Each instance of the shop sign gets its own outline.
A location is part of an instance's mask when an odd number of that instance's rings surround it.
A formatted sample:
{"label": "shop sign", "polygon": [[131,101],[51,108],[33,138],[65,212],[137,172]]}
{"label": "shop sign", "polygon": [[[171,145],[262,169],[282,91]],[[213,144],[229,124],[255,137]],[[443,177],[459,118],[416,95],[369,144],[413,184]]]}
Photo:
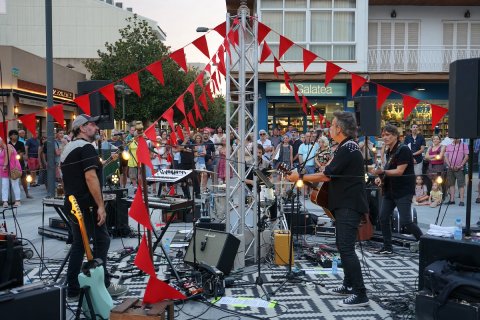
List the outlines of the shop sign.
{"label": "shop sign", "polygon": [[[347,92],[346,83],[332,83],[325,87],[323,82],[317,83],[312,83],[304,82],[302,83],[296,83],[297,86],[302,94],[306,96],[334,97],[345,97]],[[290,91],[283,82],[267,82],[266,85],[266,96],[294,96],[293,91]]]}
{"label": "shop sign", "polygon": [[[46,94],[46,88],[44,85],[38,84],[23,80],[19,79],[17,81],[17,85],[18,89],[22,89],[41,94]],[[69,100],[73,100],[74,98],[74,93],[72,92],[54,88],[53,91],[53,97],[58,98]]]}

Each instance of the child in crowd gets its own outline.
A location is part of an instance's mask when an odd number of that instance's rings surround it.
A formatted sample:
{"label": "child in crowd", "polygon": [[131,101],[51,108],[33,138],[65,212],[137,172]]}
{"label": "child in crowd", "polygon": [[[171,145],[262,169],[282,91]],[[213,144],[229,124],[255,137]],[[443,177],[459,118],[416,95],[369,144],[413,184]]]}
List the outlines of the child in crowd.
{"label": "child in crowd", "polygon": [[427,187],[424,183],[423,178],[422,176],[416,176],[416,178],[415,195],[413,199],[413,203],[416,205],[428,205],[429,203],[429,196],[428,194]]}
{"label": "child in crowd", "polygon": [[433,208],[434,208],[441,204],[442,200],[443,194],[439,187],[439,186],[435,181],[432,185],[432,189],[431,187],[429,202],[430,200],[430,207]]}

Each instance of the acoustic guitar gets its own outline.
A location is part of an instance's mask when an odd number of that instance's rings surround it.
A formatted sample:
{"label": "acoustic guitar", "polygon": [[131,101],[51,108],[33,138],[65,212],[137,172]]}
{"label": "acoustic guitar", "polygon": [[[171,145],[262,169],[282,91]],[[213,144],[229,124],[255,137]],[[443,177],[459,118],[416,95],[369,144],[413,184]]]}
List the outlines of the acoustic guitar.
{"label": "acoustic guitar", "polygon": [[[94,259],[91,250],[86,230],[82,213],[76,199],[73,195],[69,195],[69,200],[72,206],[71,212],[77,218],[82,237],[84,247],[87,258],[87,262],[82,266],[82,270],[78,276],[79,283],[81,288],[89,288],[88,292],[91,298],[95,315],[100,317],[102,319],[109,319],[111,309],[113,309],[113,301],[108,291],[105,286],[104,279],[105,276],[102,259]],[[86,299],[83,299],[82,308],[87,316],[90,315],[88,305]]]}
{"label": "acoustic guitar", "polygon": [[[320,187],[317,186],[309,182],[304,181],[304,184],[310,187],[311,191],[310,198],[311,202],[319,206],[323,209],[325,213],[330,219],[335,220],[333,213],[328,209],[328,182],[323,182]],[[277,168],[281,172],[288,175],[292,173],[295,169],[288,168],[284,163],[280,163]]]}

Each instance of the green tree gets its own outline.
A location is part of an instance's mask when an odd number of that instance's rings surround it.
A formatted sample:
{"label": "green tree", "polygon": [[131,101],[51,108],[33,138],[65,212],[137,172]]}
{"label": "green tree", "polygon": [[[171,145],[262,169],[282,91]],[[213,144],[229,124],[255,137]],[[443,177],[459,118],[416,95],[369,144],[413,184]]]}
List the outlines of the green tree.
{"label": "green tree", "polygon": [[[208,99],[209,104],[208,107],[208,112],[202,110],[202,115],[203,121],[198,121],[197,124],[198,127],[206,127],[215,128],[221,125],[225,129],[226,118],[225,111],[226,106],[224,97],[220,95],[214,97],[214,103],[212,103]],[[201,106],[200,109],[204,109]]]}
{"label": "green tree", "polygon": [[[98,51],[99,59],[88,59],[85,63],[86,68],[92,75],[92,79],[107,79],[115,81],[143,68],[152,63],[166,57],[170,54],[169,48],[160,41],[146,21],[140,19],[136,15],[126,19],[128,23],[126,27],[119,30],[121,38],[114,43],[106,43],[106,52]],[[161,85],[147,70],[139,73],[141,92],[141,97],[138,97],[133,93],[125,98],[125,121],[140,120],[145,122],[156,120],[167,108],[171,106],[187,87],[195,78],[197,73],[194,69],[185,74],[174,61],[168,58],[163,60],[162,64],[165,82],[165,86]],[[115,111],[115,119],[122,119],[122,110],[120,97],[117,93],[117,107]],[[177,121],[182,119],[176,111]],[[186,103],[187,108],[192,105]]]}

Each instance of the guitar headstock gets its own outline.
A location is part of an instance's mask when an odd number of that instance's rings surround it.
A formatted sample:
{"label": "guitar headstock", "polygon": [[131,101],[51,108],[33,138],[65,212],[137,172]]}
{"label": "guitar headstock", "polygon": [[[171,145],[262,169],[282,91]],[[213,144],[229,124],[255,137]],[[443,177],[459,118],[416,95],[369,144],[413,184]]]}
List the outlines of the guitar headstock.
{"label": "guitar headstock", "polygon": [[292,169],[288,167],[285,163],[281,162],[277,167],[277,170],[281,173],[288,175],[291,174],[292,170]]}
{"label": "guitar headstock", "polygon": [[72,206],[72,208],[71,213],[75,215],[78,220],[82,219],[82,213],[77,201],[75,197],[76,196],[70,195],[68,198]]}

